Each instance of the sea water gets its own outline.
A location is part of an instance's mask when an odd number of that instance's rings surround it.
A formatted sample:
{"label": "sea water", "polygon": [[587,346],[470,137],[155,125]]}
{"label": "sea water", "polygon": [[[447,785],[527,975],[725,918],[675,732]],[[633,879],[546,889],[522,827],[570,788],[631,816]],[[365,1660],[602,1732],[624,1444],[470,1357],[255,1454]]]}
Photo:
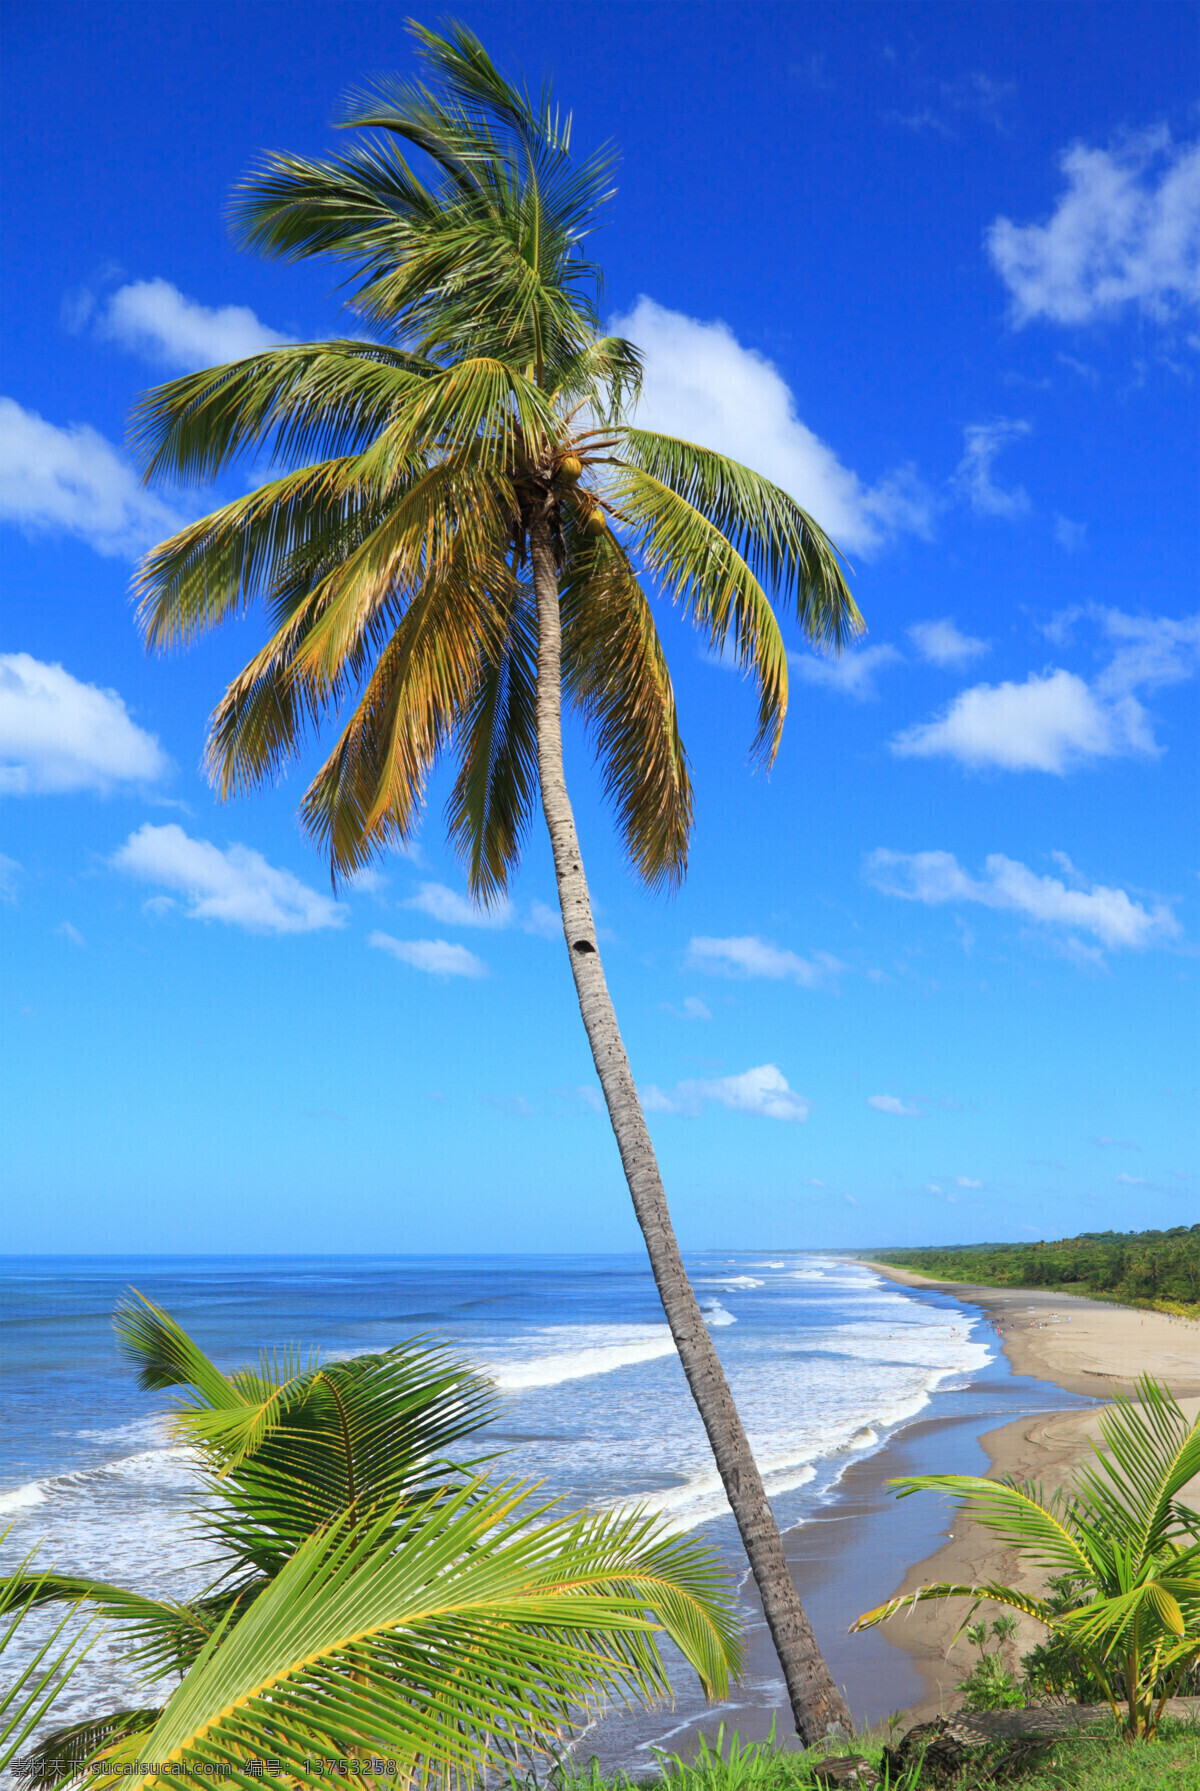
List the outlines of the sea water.
{"label": "sea water", "polygon": [[[447,1342],[495,1380],[499,1415],[466,1454],[496,1453],[503,1477],[535,1480],[568,1508],[630,1506],[655,1512],[675,1530],[701,1533],[743,1577],[744,1557],[644,1259],[631,1256],[395,1257],[327,1258],[10,1258],[3,1261],[4,1453],[0,1468],[0,1524],[11,1525],[2,1552],[9,1562],[37,1544],[42,1564],[123,1584],[157,1597],[187,1598],[215,1577],[190,1520],[197,1496],[190,1458],[168,1435],[169,1394],[141,1394],[113,1339],[111,1310],[131,1287],[168,1309],[223,1369],[291,1343],[340,1355],[379,1350],[416,1335]],[[862,1264],[816,1253],[716,1252],[688,1256],[687,1265],[782,1527],[798,1524],[831,1498],[847,1463],[883,1446],[894,1431],[983,1375],[994,1353],[979,1315],[945,1297],[899,1287]],[[163,1696],[140,1686],[123,1661],[119,1634],[107,1631],[68,1688],[57,1721]],[[621,1723],[622,1749],[644,1746],[638,1728]],[[677,1667],[678,1695],[686,1708],[696,1697]],[[769,1701],[782,1687],[757,1688]]]}

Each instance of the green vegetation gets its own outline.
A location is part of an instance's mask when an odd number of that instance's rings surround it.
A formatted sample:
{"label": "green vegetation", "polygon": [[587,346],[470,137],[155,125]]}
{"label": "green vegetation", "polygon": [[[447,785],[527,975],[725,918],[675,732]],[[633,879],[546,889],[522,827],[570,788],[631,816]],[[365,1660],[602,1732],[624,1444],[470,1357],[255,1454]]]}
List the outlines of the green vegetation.
{"label": "green vegetation", "polygon": [[[1012,1786],[1019,1791],[1193,1791],[1200,1782],[1200,1723],[1164,1722],[1155,1741],[1128,1743],[1111,1721],[1087,1732],[1033,1750],[1021,1744],[968,1750],[963,1766],[947,1780],[919,1770],[897,1779],[886,1771],[881,1737],[858,1737],[838,1753],[857,1752],[879,1775],[880,1791],[920,1791],[939,1783],[948,1791],[994,1791],[995,1786]],[[821,1791],[829,1781],[816,1777],[813,1769],[834,1750],[817,1748],[801,1752],[785,1751],[768,1742],[741,1748],[735,1735],[729,1744],[718,1735],[716,1746],[705,1748],[693,1762],[674,1756],[660,1756],[661,1779],[633,1781],[624,1775],[605,1776],[594,1770],[553,1776],[552,1791],[639,1791],[639,1787],[665,1782],[666,1791]]]}
{"label": "green vegetation", "polygon": [[[262,1790],[262,1761],[295,1785],[329,1786],[335,1775],[375,1783],[465,1786],[560,1752],[572,1726],[607,1698],[647,1702],[671,1694],[657,1642],[664,1631],[696,1672],[707,1695],[723,1696],[741,1661],[731,1582],[709,1549],[666,1533],[658,1520],[618,1513],[556,1515],[524,1485],[489,1481],[474,1462],[447,1458],[493,1414],[492,1385],[442,1350],[418,1343],[342,1361],[271,1359],[225,1376],[167,1314],[143,1300],[118,1312],[118,1334],[146,1389],[182,1388],[173,1432],[194,1451],[209,1498],[194,1513],[198,1541],[223,1570],[202,1595],[178,1605],[79,1577],[20,1570],[0,1586],[0,1609],[21,1616],[42,1603],[77,1605],[123,1627],[130,1661],[164,1695],[153,1707],[98,1711],[87,1721],[39,1738],[33,1786],[67,1782],[89,1761],[88,1785],[162,1782]],[[13,1746],[45,1715],[61,1638],[54,1634],[8,1712]],[[170,1761],[170,1778],[151,1768]]]}
{"label": "green vegetation", "polygon": [[954,1597],[995,1603],[1036,1619],[1088,1675],[1132,1737],[1153,1738],[1167,1699],[1177,1694],[1200,1659],[1200,1514],[1180,1502],[1177,1494],[1200,1470],[1200,1417],[1192,1424],[1166,1390],[1147,1375],[1136,1383],[1137,1403],[1120,1394],[1100,1422],[1104,1449],[1093,1443],[1093,1464],[1077,1470],[1074,1485],[1047,1496],[1040,1485],[957,1475],[908,1476],[890,1482],[903,1497],[926,1489],[957,1496],[971,1517],[1035,1567],[1058,1577],[1057,1597],[1050,1599],[993,1582],[929,1584],[863,1614],[853,1628],[866,1629],[921,1601]]}
{"label": "green vegetation", "polygon": [[877,1252],[874,1259],[938,1279],[999,1286],[1053,1289],[1101,1298],[1189,1317],[1200,1317],[1200,1228],[1199,1224],[1162,1231],[1089,1233],[1053,1242],[989,1244]]}

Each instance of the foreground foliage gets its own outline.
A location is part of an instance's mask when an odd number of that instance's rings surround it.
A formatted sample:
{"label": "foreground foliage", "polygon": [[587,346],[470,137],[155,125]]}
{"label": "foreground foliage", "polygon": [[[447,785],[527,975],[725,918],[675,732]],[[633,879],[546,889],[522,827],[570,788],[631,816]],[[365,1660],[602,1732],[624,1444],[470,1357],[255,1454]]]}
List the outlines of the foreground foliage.
{"label": "foreground foliage", "polygon": [[1058,1577],[1057,1597],[1038,1597],[998,1583],[932,1583],[861,1615],[853,1629],[869,1628],[920,1602],[951,1597],[972,1599],[972,1614],[982,1602],[998,1603],[1036,1619],[1085,1669],[1130,1735],[1152,1737],[1165,1705],[1200,1658],[1200,1514],[1181,1502],[1177,1495],[1200,1470],[1200,1417],[1191,1425],[1168,1391],[1147,1375],[1136,1383],[1136,1402],[1120,1394],[1100,1420],[1103,1448],[1093,1444],[1094,1462],[1076,1472],[1074,1485],[1047,1496],[1040,1485],[957,1475],[926,1475],[892,1480],[901,1497],[926,1489],[955,1495],[972,1518],[1033,1565]]}
{"label": "foreground foliage", "polygon": [[1108,1298],[1153,1309],[1200,1317],[1200,1224],[1161,1231],[1090,1233],[1059,1241],[891,1251],[878,1254],[878,1260],[936,1278],[990,1285],[1052,1289]]}
{"label": "foreground foliage", "polygon": [[[1058,1740],[1037,1749],[1000,1744],[969,1750],[968,1760],[946,1791],[990,1791],[1009,1784],[1023,1791],[1193,1791],[1200,1782],[1200,1724],[1167,1721],[1154,1741],[1128,1743],[1114,1724],[1101,1724],[1084,1734]],[[551,1791],[640,1791],[648,1785],[666,1784],[667,1791],[826,1791],[816,1766],[831,1755],[827,1747],[792,1752],[769,1741],[742,1746],[736,1734],[730,1742],[719,1731],[712,1744],[703,1746],[694,1759],[658,1754],[661,1777],[632,1779],[624,1774],[603,1774],[593,1765],[582,1771],[555,1772]],[[863,1756],[880,1778],[880,1791],[921,1791],[928,1778],[920,1770],[904,1779],[889,1778],[883,1758],[886,1744],[877,1734],[857,1737],[838,1752]]]}
{"label": "foreground foliage", "polygon": [[146,1388],[182,1387],[174,1434],[197,1452],[212,1501],[197,1511],[197,1527],[224,1567],[200,1598],[177,1604],[77,1576],[18,1574],[5,1594],[14,1610],[64,1600],[126,1625],[133,1664],[168,1693],[155,1707],[106,1711],[43,1740],[36,1784],[52,1784],[92,1760],[89,1784],[155,1780],[261,1786],[264,1760],[300,1784],[327,1784],[330,1774],[433,1786],[462,1783],[563,1745],[573,1723],[607,1697],[645,1702],[670,1693],[657,1639],[664,1630],[697,1673],[707,1695],[722,1695],[741,1662],[730,1585],[709,1551],[663,1533],[658,1521],[618,1514],[556,1516],[521,1484],[495,1484],[445,1456],[492,1414],[491,1385],[443,1351],[418,1343],[346,1361],[270,1359],[226,1377],[167,1314],[142,1300],[119,1313],[119,1332]]}

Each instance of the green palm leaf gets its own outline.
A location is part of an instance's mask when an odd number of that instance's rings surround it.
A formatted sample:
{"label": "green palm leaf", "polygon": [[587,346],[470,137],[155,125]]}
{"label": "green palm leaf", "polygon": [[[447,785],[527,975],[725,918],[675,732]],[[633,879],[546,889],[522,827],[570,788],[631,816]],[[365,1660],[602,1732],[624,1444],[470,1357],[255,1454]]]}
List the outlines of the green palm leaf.
{"label": "green palm leaf", "polygon": [[249,1759],[269,1749],[300,1782],[311,1782],[311,1757],[379,1756],[430,1783],[500,1765],[514,1750],[545,1749],[559,1740],[570,1712],[590,1709],[601,1694],[646,1699],[667,1688],[653,1632],[660,1624],[706,1681],[706,1689],[720,1694],[738,1660],[727,1608],[715,1594],[713,1570],[643,1519],[587,1518],[535,1524],[519,1488],[467,1489],[427,1518],[396,1530],[389,1517],[353,1537],[343,1527],[310,1538],[226,1638],[199,1660],[168,1703],[152,1733],[108,1750],[113,1769],[138,1758],[181,1763],[185,1777],[202,1783],[204,1767],[226,1767],[236,1783],[250,1783]]}

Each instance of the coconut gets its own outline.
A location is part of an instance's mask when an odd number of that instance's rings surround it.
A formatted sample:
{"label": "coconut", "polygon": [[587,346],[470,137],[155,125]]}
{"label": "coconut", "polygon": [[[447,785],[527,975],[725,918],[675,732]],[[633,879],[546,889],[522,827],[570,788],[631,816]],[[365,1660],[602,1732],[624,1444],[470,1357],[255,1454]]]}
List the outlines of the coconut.
{"label": "coconut", "polygon": [[586,534],[592,537],[597,538],[604,535],[607,530],[607,523],[605,515],[598,506],[591,510],[584,525]]}
{"label": "coconut", "polygon": [[558,467],[558,475],[565,483],[572,484],[577,482],[582,472],[582,462],[578,456],[573,453],[568,453],[560,461]]}

